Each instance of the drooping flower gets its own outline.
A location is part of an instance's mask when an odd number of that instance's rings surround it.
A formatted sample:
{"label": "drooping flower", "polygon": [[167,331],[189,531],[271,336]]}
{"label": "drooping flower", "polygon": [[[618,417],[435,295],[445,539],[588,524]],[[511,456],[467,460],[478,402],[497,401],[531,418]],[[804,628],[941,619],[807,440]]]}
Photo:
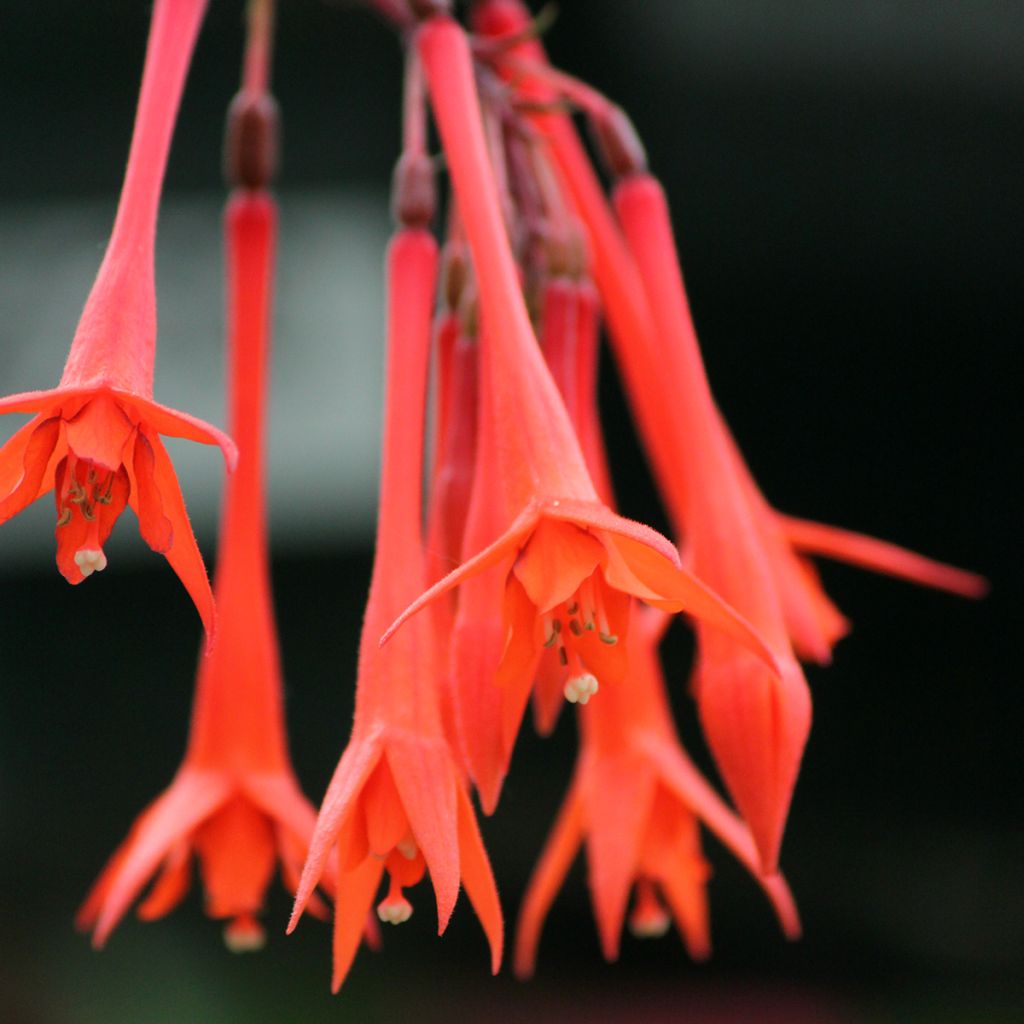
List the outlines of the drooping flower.
{"label": "drooping flower", "polygon": [[[773,659],[756,633],[709,589],[679,566],[675,546],[650,528],[615,515],[599,500],[568,416],[533,335],[501,217],[500,204],[484,136],[469,47],[463,30],[450,18],[435,15],[420,26],[416,36],[478,283],[481,331],[481,384],[476,473],[466,528],[466,561],[411,604],[384,634],[385,643],[408,618],[450,589],[479,576],[482,584],[470,607],[494,635],[481,668],[504,688],[501,716],[505,748],[510,750],[528,695],[534,669],[546,644],[563,653],[567,693],[578,699],[594,693],[593,675],[578,671],[583,649],[615,645],[628,628],[628,594],[668,609],[686,611],[733,635],[771,663]],[[485,808],[493,804],[508,760],[504,752],[494,758],[483,783]]]}
{"label": "drooping flower", "polygon": [[629,927],[639,937],[663,934],[673,919],[692,957],[702,960],[711,952],[706,890],[709,870],[701,852],[698,823],[706,825],[754,875],[772,903],[785,934],[794,939],[800,932],[799,919],[786,883],[779,875],[761,876],[758,854],[748,829],[723,802],[695,768],[678,742],[665,696],[657,649],[666,619],[660,612],[635,606],[629,640],[629,686],[609,688],[605,695],[580,710],[581,748],[570,789],[526,892],[517,927],[514,970],[521,976],[532,975],[543,922],[581,845],[586,845],[589,888],[605,959],[616,960],[631,890],[635,896]]}
{"label": "drooping flower", "polygon": [[59,387],[0,399],[0,413],[36,414],[0,450],[0,523],[5,521],[54,488],[57,508],[57,565],[64,577],[74,585],[108,564],[103,548],[117,517],[128,504],[138,516],[141,535],[150,547],[165,555],[196,604],[209,638],[213,631],[214,605],[205,568],[193,535],[174,470],[160,439],[161,434],[220,446],[230,467],[236,454],[231,440],[213,426],[153,401],[156,318],[154,286],[154,247],[157,212],[171,137],[188,66],[206,5],[205,0],[156,0],[131,149],[114,227],[103,261],[79,322]]}
{"label": "drooping flower", "polygon": [[287,886],[294,891],[315,823],[315,812],[298,787],[287,751],[279,659],[270,588],[265,512],[263,453],[272,265],[276,234],[276,209],[268,192],[241,189],[230,200],[226,214],[230,303],[231,423],[239,448],[238,466],[228,484],[214,588],[220,612],[217,644],[201,657],[189,742],[184,761],[170,787],[143,813],[94,886],[79,915],[79,926],[92,931],[94,944],[100,946],[155,872],[159,879],[139,908],[139,916],[151,920],[173,909],[188,889],[193,855],[200,866],[208,915],[229,920],[224,939],[233,950],[253,949],[263,944],[263,929],[256,919],[277,863]]}
{"label": "drooping flower", "polygon": [[617,208],[629,249],[568,117],[549,104],[530,115],[589,234],[596,274],[619,363],[642,436],[677,532],[685,543],[686,565],[707,581],[759,629],[780,660],[781,674],[770,674],[727,638],[699,626],[700,656],[695,688],[706,732],[730,789],[752,826],[767,868],[773,867],[810,720],[810,705],[805,681],[793,653],[823,662],[848,625],[821,589],[812,565],[795,551],[798,536],[819,552],[853,557],[863,564],[963,593],[977,594],[980,579],[874,541],[780,518],[761,497],[710,395],[682,286],[663,197],[645,169],[643,150],[623,112],[586,87],[549,68],[540,45],[525,33],[529,14],[518,0],[492,0],[477,9],[477,24],[498,42],[491,48],[496,65],[525,99],[566,94],[580,103],[591,117],[613,174],[618,177]]}
{"label": "drooping flower", "polygon": [[408,919],[413,909],[401,891],[419,881],[427,870],[436,895],[439,933],[445,930],[462,883],[490,942],[492,969],[497,972],[502,952],[502,916],[494,881],[470,800],[444,731],[439,702],[440,678],[437,643],[430,617],[420,617],[384,648],[377,641],[389,621],[427,584],[420,525],[424,404],[437,258],[436,242],[422,226],[407,226],[392,239],[388,254],[389,309],[387,391],[376,556],[360,645],[355,714],[351,738],[324,797],[288,930],[294,929],[319,878],[334,859],[337,869],[332,988],[340,988],[357,950],[367,911],[372,906],[385,869],[390,877],[389,891],[377,908],[381,920],[397,924]]}

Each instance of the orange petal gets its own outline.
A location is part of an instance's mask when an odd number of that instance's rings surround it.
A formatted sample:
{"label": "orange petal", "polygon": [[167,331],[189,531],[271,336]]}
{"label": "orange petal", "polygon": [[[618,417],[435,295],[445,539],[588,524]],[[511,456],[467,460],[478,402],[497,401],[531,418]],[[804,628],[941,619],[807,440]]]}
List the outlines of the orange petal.
{"label": "orange petal", "polygon": [[135,428],[114,399],[108,394],[101,392],[84,404],[75,416],[65,420],[66,434],[69,448],[80,458],[91,461],[109,470],[116,470],[122,465],[124,448]]}
{"label": "orange petal", "polygon": [[780,679],[773,678],[759,662],[718,635],[701,635],[699,710],[702,727],[723,778],[743,817],[749,824],[760,854],[763,873],[770,874],[777,870],[778,854],[789,806],[811,722],[811,703],[807,685],[796,659],[786,659]]}
{"label": "orange petal", "polygon": [[46,472],[60,437],[61,420],[56,416],[48,419],[38,416],[18,430],[0,450],[0,523],[5,522],[21,511],[53,486],[53,475]]}
{"label": "orange petal", "polygon": [[[162,444],[155,435],[149,435],[147,439],[152,446],[155,459],[154,479],[160,495],[162,509],[172,528],[172,542],[164,555],[181,580],[196,606],[205,629],[208,643],[213,636],[215,627],[215,606],[207,571],[193,533],[173,465]],[[135,511],[140,515],[140,525],[145,532],[141,507]]]}
{"label": "orange petal", "polygon": [[458,828],[455,790],[457,783],[450,753],[444,740],[430,741],[415,737],[392,734],[388,736],[386,755],[415,840],[423,854],[429,869],[437,903],[439,935],[444,932],[458,896],[460,874],[459,869]]}
{"label": "orange petal", "polygon": [[296,893],[294,906],[287,928],[289,934],[293,931],[325,868],[326,861],[339,839],[339,835],[354,808],[355,802],[367,778],[379,759],[381,752],[379,732],[375,731],[361,737],[351,739],[337,766],[321,805],[308,855]]}
{"label": "orange petal", "polygon": [[140,533],[150,548],[159,553],[167,553],[173,541],[173,528],[169,519],[164,515],[160,491],[156,481],[156,456],[152,443],[143,433],[138,432],[131,462],[132,473],[131,504],[139,519]]}
{"label": "orange petal", "polygon": [[199,443],[218,446],[221,450],[228,470],[233,471],[237,462],[237,449],[233,440],[221,430],[193,416],[132,394],[114,391],[120,400],[129,409],[134,408],[138,422],[145,423],[157,434],[191,440]]}
{"label": "orange petal", "polygon": [[704,961],[711,956],[710,919],[706,887],[707,865],[702,859],[682,854],[666,864],[658,879],[664,896],[691,958],[697,961]]}
{"label": "orange petal", "polygon": [[338,882],[338,892],[334,912],[332,992],[337,993],[345,979],[358,949],[366,928],[367,916],[377,891],[384,868],[383,862],[373,857],[368,857],[358,866],[351,870],[345,870],[339,865]]}
{"label": "orange petal", "polygon": [[617,960],[623,922],[644,836],[656,789],[656,777],[652,766],[644,760],[633,757],[604,757],[586,761],[582,769],[588,776],[585,803],[590,890],[603,953],[608,961]]}
{"label": "orange petal", "polygon": [[583,837],[584,819],[581,796],[582,779],[575,777],[528,884],[517,922],[514,962],[514,973],[522,979],[533,975],[541,929],[551,905],[576,855]]}
{"label": "orange petal", "polygon": [[766,876],[762,874],[760,858],[748,827],[725,803],[704,777],[677,742],[668,742],[649,735],[644,738],[644,751],[658,766],[662,784],[690,809],[753,875],[772,903],[784,934],[790,938],[799,937],[801,929],[799,918],[792,896],[782,876],[777,874]]}
{"label": "orange petal", "polygon": [[867,569],[970,598],[980,598],[988,592],[989,584],[984,577],[925,557],[893,544],[854,532],[805,520],[782,516],[780,522],[793,545],[807,553],[846,562]]}
{"label": "orange petal", "polygon": [[505,588],[502,573],[495,567],[466,582],[461,594],[450,646],[450,670],[452,674],[455,717],[468,772],[478,790],[485,814],[491,814],[496,806],[508,767],[508,761],[502,740],[502,706],[506,692],[495,683],[495,676],[506,642],[501,603]]}
{"label": "orange petal", "polygon": [[604,556],[604,546],[590,533],[573,525],[542,518],[514,564],[513,571],[529,596],[538,613],[542,614],[569,600],[583,582],[592,575]]}
{"label": "orange petal", "polygon": [[405,838],[410,826],[386,758],[382,758],[373,772],[368,778],[363,790],[363,805],[365,814],[369,849],[376,856],[384,858]]}
{"label": "orange petal", "polygon": [[634,595],[666,611],[683,611],[705,624],[716,627],[754,653],[774,672],[780,671],[775,655],[756,629],[710,588],[686,570],[667,564],[645,545],[620,535],[607,534],[608,561],[604,569],[605,578],[610,586]]}
{"label": "orange petal", "polygon": [[513,559],[538,520],[538,512],[532,508],[527,508],[516,519],[508,530],[499,538],[432,586],[398,616],[381,637],[380,643],[382,647],[406,621],[425,607],[429,603],[476,574],[507,559]]}
{"label": "orange petal", "polygon": [[276,864],[276,843],[273,828],[267,816],[244,797],[239,795],[228,801],[195,830],[193,840],[205,892],[206,913],[215,918],[234,917],[238,915],[254,914],[260,910]]}
{"label": "orange petal", "polygon": [[503,948],[503,917],[497,890],[492,871],[479,831],[471,802],[461,784],[457,789],[459,852],[462,883],[487,936],[491,952],[491,968],[493,974],[497,974],[501,964]]}
{"label": "orange petal", "polygon": [[562,708],[566,702],[564,696],[564,681],[565,669],[559,662],[554,650],[546,650],[538,665],[534,686],[532,691],[534,728],[542,736],[549,736],[554,729]]}
{"label": "orange petal", "polygon": [[177,906],[187,893],[191,880],[191,850],[188,840],[183,840],[173,847],[164,862],[161,873],[148,895],[138,907],[136,913],[141,920],[150,921],[160,918]]}
{"label": "orange petal", "polygon": [[0,414],[15,413],[37,413],[44,414],[54,407],[58,407],[65,398],[74,396],[76,392],[58,388],[49,390],[20,393],[0,399]]}
{"label": "orange petal", "polygon": [[[95,913],[80,919],[85,927],[94,926],[93,945],[97,948],[103,946],[110,933],[160,862],[176,842],[190,833],[220,805],[230,792],[230,782],[221,775],[189,771],[180,773],[170,787],[142,814],[123,845],[114,855],[117,859],[116,872],[112,877],[101,876],[96,885],[105,889],[101,905],[91,908]],[[86,908],[91,904],[87,896]]]}

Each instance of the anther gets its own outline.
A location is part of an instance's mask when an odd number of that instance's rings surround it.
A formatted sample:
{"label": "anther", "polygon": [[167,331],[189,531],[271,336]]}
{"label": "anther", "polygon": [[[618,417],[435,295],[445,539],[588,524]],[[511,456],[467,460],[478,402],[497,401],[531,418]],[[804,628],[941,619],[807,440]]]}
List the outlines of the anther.
{"label": "anther", "polygon": [[566,682],[563,692],[566,700],[572,703],[586,704],[592,696],[598,692],[599,686],[597,678],[588,672],[571,678]]}
{"label": "anther", "polygon": [[599,638],[601,642],[607,645],[612,646],[616,645],[618,641],[618,637],[607,633],[603,631],[599,631]]}
{"label": "anther", "polygon": [[568,666],[568,655],[564,646],[559,646],[558,653],[560,664],[564,667]]}
{"label": "anther", "polygon": [[81,549],[75,553],[74,560],[79,570],[84,577],[88,577],[95,571],[102,571],[108,566],[107,558],[101,549]]}
{"label": "anther", "polygon": [[413,860],[417,855],[418,851],[418,847],[415,841],[410,835],[405,838],[396,844],[396,848],[401,855],[407,860]]}
{"label": "anther", "polygon": [[580,637],[583,633],[583,628],[577,619],[574,618],[570,620],[569,625],[570,629],[574,636]]}

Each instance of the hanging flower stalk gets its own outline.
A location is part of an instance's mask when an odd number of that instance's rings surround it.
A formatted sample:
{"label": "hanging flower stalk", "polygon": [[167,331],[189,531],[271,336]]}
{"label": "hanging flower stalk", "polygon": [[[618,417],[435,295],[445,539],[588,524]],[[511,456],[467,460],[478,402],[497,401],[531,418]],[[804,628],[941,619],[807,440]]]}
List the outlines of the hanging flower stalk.
{"label": "hanging flower stalk", "polygon": [[[748,624],[697,579],[679,567],[675,546],[650,528],[615,515],[600,501],[587,471],[578,440],[536,342],[507,237],[474,81],[471,53],[464,31],[446,15],[433,15],[418,28],[414,42],[421,57],[472,260],[478,291],[481,338],[480,400],[476,468],[464,543],[469,558],[410,605],[384,634],[385,644],[404,621],[438,597],[475,577],[480,581],[467,604],[482,628],[471,651],[460,645],[457,623],[452,657],[477,659],[470,671],[475,692],[496,678],[501,689],[499,713],[474,721],[465,731],[482,739],[483,757],[467,749],[470,772],[489,811],[495,804],[539,659],[546,645],[561,652],[566,696],[576,700],[595,693],[596,678],[586,670],[582,648],[599,643],[614,647],[628,628],[628,594],[672,611],[684,610],[735,636],[772,663],[764,644]],[[483,706],[463,697],[465,686],[455,679],[456,698],[467,708]]]}
{"label": "hanging flower stalk", "polygon": [[766,871],[775,870],[784,825],[810,723],[810,696],[794,652],[823,662],[848,625],[821,589],[812,567],[792,549],[799,537],[815,552],[848,557],[855,562],[975,597],[984,587],[979,578],[869,539],[776,516],[762,499],[711,398],[682,284],[664,197],[646,168],[643,149],[624,113],[585,85],[550,69],[537,42],[522,36],[529,23],[519,0],[490,0],[477,9],[477,27],[495,37],[519,41],[494,48],[494,61],[525,96],[565,96],[585,109],[617,184],[615,190],[616,224],[566,115],[549,109],[532,114],[590,235],[597,275],[633,408],[676,529],[684,544],[685,562],[747,617],[768,641],[782,672],[770,672],[732,641],[698,623],[699,656],[694,686],[704,730],[729,789],[753,829]]}
{"label": "hanging flower stalk", "polygon": [[163,916],[179,902],[189,887],[193,856],[199,863],[208,915],[226,920],[225,941],[235,951],[260,948],[265,938],[258,918],[268,884],[278,863],[286,885],[294,892],[315,822],[315,812],[298,787],[287,750],[279,656],[271,596],[265,506],[264,459],[272,280],[277,229],[276,207],[267,188],[275,161],[276,110],[267,88],[272,9],[270,0],[252,0],[244,86],[230,108],[227,149],[229,178],[235,187],[225,214],[228,274],[230,422],[239,449],[238,466],[227,487],[215,581],[220,618],[217,645],[201,657],[189,741],[185,759],[169,789],[143,813],[95,885],[79,914],[78,925],[93,932],[94,944],[100,947],[154,873],[158,879],[138,910],[144,920]]}
{"label": "hanging flower stalk", "polygon": [[103,549],[114,524],[127,504],[138,515],[141,536],[151,548],[165,555],[195,603],[209,638],[214,629],[214,603],[203,561],[192,532],[174,469],[160,439],[161,434],[221,446],[230,469],[236,455],[232,441],[215,427],[152,401],[156,332],[154,253],[157,214],[171,137],[189,64],[206,5],[205,0],[157,0],[154,7],[134,132],[115,223],[103,262],[82,314],[58,388],[0,399],[0,413],[31,413],[35,416],[0,449],[0,522],[4,522],[53,488],[57,512],[57,566],[68,582],[76,584],[108,564]]}
{"label": "hanging flower stalk", "polygon": [[385,422],[375,561],[360,646],[352,735],[324,798],[288,930],[294,929],[323,873],[334,863],[337,868],[332,989],[339,990],[356,954],[368,909],[374,904],[385,870],[389,877],[388,890],[376,909],[381,920],[395,925],[409,919],[413,909],[403,892],[429,872],[436,898],[439,934],[445,931],[462,883],[488,937],[493,971],[497,972],[502,957],[503,923],[496,888],[461,772],[442,724],[440,652],[430,616],[420,617],[385,647],[378,640],[389,622],[427,585],[421,526],[425,395],[438,262],[437,245],[427,228],[434,214],[432,166],[423,149],[422,114],[415,102],[407,112],[405,148],[395,176],[395,212],[400,225],[387,254],[388,322]]}

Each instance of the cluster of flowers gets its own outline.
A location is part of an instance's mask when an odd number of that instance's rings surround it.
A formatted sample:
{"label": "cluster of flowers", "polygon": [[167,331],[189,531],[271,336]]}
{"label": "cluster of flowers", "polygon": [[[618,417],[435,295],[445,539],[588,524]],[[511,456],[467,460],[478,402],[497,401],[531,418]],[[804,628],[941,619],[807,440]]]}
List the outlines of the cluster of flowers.
{"label": "cluster of flowers", "polygon": [[[514,968],[531,973],[544,918],[580,846],[585,844],[602,951],[614,959],[625,920],[636,935],[661,935],[673,920],[694,958],[710,951],[702,824],[757,878],[787,935],[799,933],[797,910],[778,868],[780,843],[812,713],[800,660],[824,664],[848,624],[823,591],[807,555],[827,556],[969,596],[982,592],[981,579],[875,540],[779,514],[764,500],[711,397],[686,299],[664,196],[623,111],[549,64],[522,0],[478,0],[469,7],[470,35],[439,0],[376,2],[401,31],[408,49],[402,150],[392,186],[396,229],[387,254],[387,390],[375,563],[361,639],[353,732],[317,815],[298,787],[287,753],[267,558],[263,443],[276,211],[269,189],[276,161],[276,111],[268,90],[272,0],[251,0],[242,88],[229,110],[226,164],[233,190],[225,213],[229,306],[230,434],[153,402],[155,226],[169,143],[206,0],[156,0],[132,145],[116,223],[58,388],[0,400],[0,411],[36,414],[0,451],[0,522],[53,488],[57,507],[57,566],[72,584],[107,566],[102,546],[126,504],[137,514],[143,539],[167,558],[194,600],[206,631],[186,759],[169,788],[144,812],[89,894],[78,919],[99,946],[155,876],[137,912],[147,920],[165,914],[183,897],[197,859],[210,916],[227,920],[225,938],[232,949],[258,948],[264,936],[257,919],[275,866],[296,897],[291,929],[306,909],[326,915],[325,898],[334,902],[334,989],[340,986],[362,941],[378,942],[377,919],[399,924],[413,912],[404,892],[430,873],[442,932],[463,886],[488,938],[495,972],[503,955],[503,915],[469,791],[474,787],[486,814],[495,809],[528,702],[540,733],[550,732],[565,701],[578,704],[581,749],[569,792],[521,907]],[[600,325],[604,322],[676,539],[616,514],[595,396]],[[230,473],[212,592],[161,433],[222,447]],[[736,812],[695,769],[675,733],[657,648],[675,613],[693,618],[698,650],[691,688],[704,734]],[[436,240],[436,166],[428,151],[427,110],[432,110],[451,183],[442,249]],[[610,202],[569,113],[583,112],[611,178]],[[431,457],[424,465],[430,365],[435,365]]]}

